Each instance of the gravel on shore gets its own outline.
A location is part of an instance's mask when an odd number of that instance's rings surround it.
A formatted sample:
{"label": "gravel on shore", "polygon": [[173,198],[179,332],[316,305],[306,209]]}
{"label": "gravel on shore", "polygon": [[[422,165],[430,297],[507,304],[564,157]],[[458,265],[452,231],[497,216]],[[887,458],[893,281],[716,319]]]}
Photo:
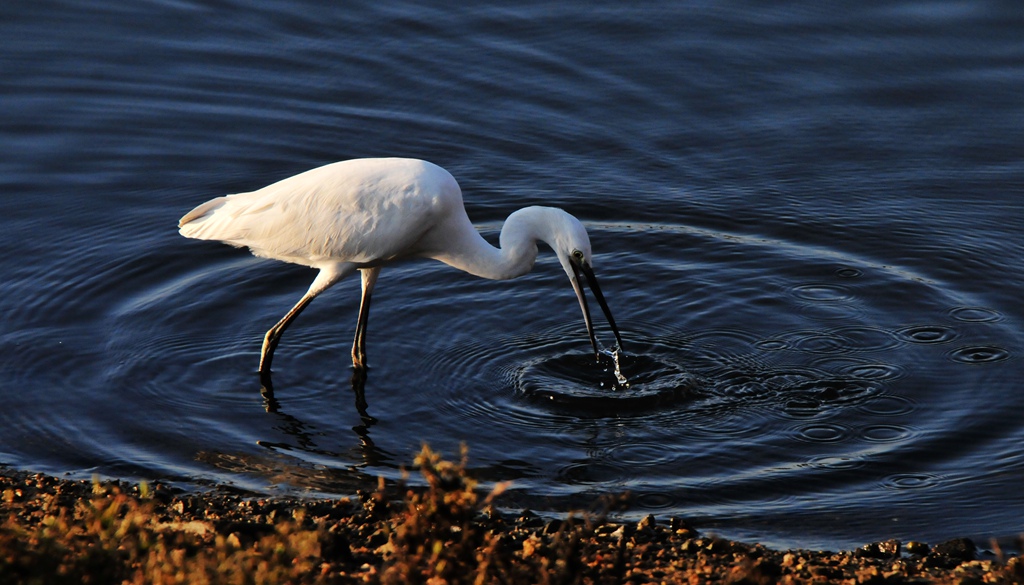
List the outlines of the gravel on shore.
{"label": "gravel on shore", "polygon": [[448,463],[425,448],[415,462],[428,487],[385,486],[357,497],[332,500],[246,497],[221,493],[185,493],[159,485],[74,481],[0,469],[0,582],[5,583],[495,583],[840,583],[845,584],[922,583],[1024,583],[1024,561],[997,549],[983,556],[967,538],[931,545],[893,540],[868,544],[854,551],[779,550],[702,535],[682,519],[648,517],[636,523],[607,522],[600,514],[577,514],[550,521],[527,512],[511,516],[494,510],[502,488],[482,495],[461,464]]}

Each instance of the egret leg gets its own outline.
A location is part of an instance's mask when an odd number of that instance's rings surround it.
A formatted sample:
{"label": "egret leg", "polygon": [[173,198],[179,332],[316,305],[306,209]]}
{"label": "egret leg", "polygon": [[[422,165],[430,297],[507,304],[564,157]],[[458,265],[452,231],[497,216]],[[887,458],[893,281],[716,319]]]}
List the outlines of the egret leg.
{"label": "egret leg", "polygon": [[260,377],[265,377],[269,375],[274,352],[284,331],[315,297],[345,276],[351,273],[355,268],[350,265],[322,268],[307,291],[291,310],[266,333],[262,347],[259,369]]}
{"label": "egret leg", "polygon": [[377,267],[360,269],[362,280],[362,294],[355,336],[352,349],[352,359],[354,368],[358,370],[366,367],[366,333],[372,292],[381,269]]}
{"label": "egret leg", "polygon": [[291,323],[313,299],[317,295],[307,293],[300,300],[291,310],[266,333],[262,346],[259,370],[260,374],[264,374],[269,373],[274,352],[284,331]]}

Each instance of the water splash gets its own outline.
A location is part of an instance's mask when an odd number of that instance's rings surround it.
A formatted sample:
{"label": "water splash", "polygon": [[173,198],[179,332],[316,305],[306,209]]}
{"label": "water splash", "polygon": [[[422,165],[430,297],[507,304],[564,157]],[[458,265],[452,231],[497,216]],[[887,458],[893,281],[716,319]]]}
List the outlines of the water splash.
{"label": "water splash", "polygon": [[[630,383],[627,377],[622,372],[620,356],[624,355],[621,348],[617,345],[610,350],[608,349],[602,349],[601,354],[608,356],[611,360],[614,367],[612,372],[616,380],[612,385],[613,390],[629,389]],[[602,386],[605,386],[602,381]]]}

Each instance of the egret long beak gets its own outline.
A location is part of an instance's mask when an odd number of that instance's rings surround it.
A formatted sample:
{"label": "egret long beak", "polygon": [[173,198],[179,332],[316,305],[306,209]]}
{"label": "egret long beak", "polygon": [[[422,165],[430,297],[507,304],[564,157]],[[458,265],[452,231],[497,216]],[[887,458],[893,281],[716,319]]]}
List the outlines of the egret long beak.
{"label": "egret long beak", "polygon": [[582,289],[580,274],[585,276],[588,286],[596,298],[614,334],[619,347],[622,348],[622,341],[616,324],[599,286],[593,271],[587,264],[582,262],[578,264],[574,261],[569,261],[575,276],[570,280],[582,310],[588,334],[594,350],[596,360],[599,356],[599,349],[588,305]]}

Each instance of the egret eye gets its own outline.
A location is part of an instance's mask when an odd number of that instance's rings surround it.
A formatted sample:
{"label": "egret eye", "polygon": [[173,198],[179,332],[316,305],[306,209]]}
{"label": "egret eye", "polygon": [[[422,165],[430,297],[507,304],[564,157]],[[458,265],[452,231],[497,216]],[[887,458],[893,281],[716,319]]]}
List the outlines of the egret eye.
{"label": "egret eye", "polygon": [[577,260],[582,262],[584,259],[584,254],[579,250],[574,250],[572,253],[573,258]]}

